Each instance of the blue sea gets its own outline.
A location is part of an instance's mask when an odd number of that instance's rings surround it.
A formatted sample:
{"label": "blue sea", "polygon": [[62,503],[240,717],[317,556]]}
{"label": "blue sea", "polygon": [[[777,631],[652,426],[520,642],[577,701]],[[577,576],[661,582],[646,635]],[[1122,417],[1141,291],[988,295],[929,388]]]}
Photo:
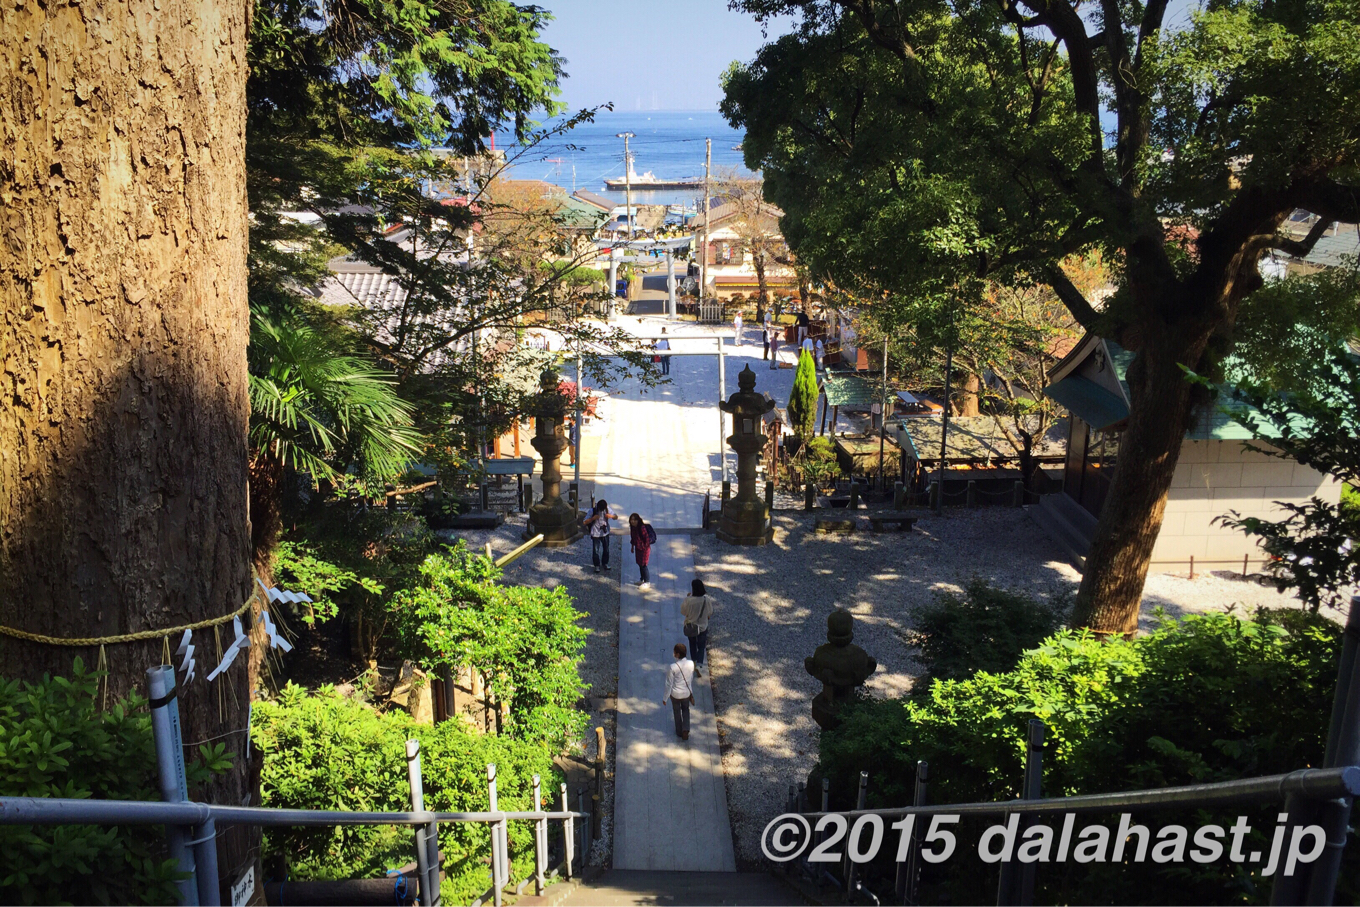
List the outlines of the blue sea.
{"label": "blue sea", "polygon": [[[651,170],[658,178],[677,179],[704,176],[705,138],[712,138],[712,163],[714,177],[733,170],[748,177],[739,148],[744,133],[733,129],[719,113],[710,111],[601,111],[593,123],[580,124],[573,131],[544,142],[520,157],[513,168],[514,178],[546,180],[570,190],[587,189],[623,203],[625,192],[605,190],[603,179],[624,176],[623,141],[617,134],[630,131],[636,136],[629,141],[634,160],[634,171],[640,174]],[[695,207],[699,190],[634,191],[634,204],[679,204]],[[513,135],[497,134],[497,147],[514,155]]]}

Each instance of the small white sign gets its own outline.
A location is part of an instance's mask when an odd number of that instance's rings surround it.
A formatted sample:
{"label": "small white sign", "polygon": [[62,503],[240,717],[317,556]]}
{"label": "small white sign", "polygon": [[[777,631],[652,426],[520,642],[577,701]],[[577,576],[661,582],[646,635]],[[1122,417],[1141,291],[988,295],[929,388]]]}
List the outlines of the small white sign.
{"label": "small white sign", "polygon": [[245,907],[249,902],[255,891],[255,882],[254,867],[252,864],[247,870],[233,885],[231,891],[231,901],[232,907]]}

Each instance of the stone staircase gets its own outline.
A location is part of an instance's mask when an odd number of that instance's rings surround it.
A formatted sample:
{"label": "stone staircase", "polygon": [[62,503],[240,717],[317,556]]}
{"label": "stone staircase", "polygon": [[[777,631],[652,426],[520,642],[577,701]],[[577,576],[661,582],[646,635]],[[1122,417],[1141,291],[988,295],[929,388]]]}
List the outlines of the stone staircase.
{"label": "stone staircase", "polygon": [[759,872],[699,872],[610,869],[593,881],[581,882],[556,903],[562,907],[633,905],[751,905],[757,907],[768,905],[798,905],[807,903],[802,896],[775,874]]}
{"label": "stone staircase", "polygon": [[1070,497],[1062,493],[1042,495],[1037,504],[1024,507],[1027,512],[1064,551],[1071,563],[1079,570],[1083,570],[1091,539],[1097,522],[1095,518]]}

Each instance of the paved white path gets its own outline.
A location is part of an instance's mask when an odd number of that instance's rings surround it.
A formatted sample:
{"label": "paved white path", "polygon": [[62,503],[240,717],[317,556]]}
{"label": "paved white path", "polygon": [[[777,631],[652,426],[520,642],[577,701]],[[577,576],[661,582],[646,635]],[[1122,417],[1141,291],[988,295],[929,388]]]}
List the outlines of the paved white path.
{"label": "paved white path", "polygon": [[[732,871],[736,869],[712,692],[707,676],[695,679],[690,738],[683,742],[675,736],[671,706],[662,704],[665,668],[673,661],[672,646],[684,641],[679,606],[695,573],[689,533],[680,531],[701,526],[702,495],[721,468],[717,458],[716,357],[673,359],[673,384],[645,391],[635,381],[615,390],[602,405],[602,436],[596,478],[596,495],[624,516],[637,511],[661,533],[651,555],[652,590],[637,589],[638,569],[625,543],[622,554],[613,867],[622,870]],[[728,372],[734,383],[736,371],[729,362]]]}

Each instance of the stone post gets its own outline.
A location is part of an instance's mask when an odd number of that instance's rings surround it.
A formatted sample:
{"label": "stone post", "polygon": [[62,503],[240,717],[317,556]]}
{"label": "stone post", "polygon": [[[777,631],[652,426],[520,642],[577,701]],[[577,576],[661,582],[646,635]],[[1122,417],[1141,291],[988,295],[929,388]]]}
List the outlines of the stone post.
{"label": "stone post", "polygon": [[738,486],[736,497],[724,501],[721,519],[716,534],[718,538],[731,544],[746,545],[765,545],[772,539],[772,531],[769,527],[768,510],[757,487],[757,467],[760,455],[768,440],[764,433],[762,416],[774,408],[774,402],[755,392],[756,375],[747,365],[738,376],[739,391],[720,404],[723,411],[732,415],[734,432],[726,441],[738,454],[737,474]]}
{"label": "stone post", "polygon": [[542,456],[543,498],[529,509],[528,527],[524,538],[528,540],[538,534],[544,535],[543,546],[548,547],[563,547],[581,538],[583,533],[577,511],[561,498],[562,473],[560,459],[569,444],[564,431],[566,404],[559,388],[560,378],[555,368],[548,368],[541,374],[540,391],[534,407],[536,433],[530,443]]}

